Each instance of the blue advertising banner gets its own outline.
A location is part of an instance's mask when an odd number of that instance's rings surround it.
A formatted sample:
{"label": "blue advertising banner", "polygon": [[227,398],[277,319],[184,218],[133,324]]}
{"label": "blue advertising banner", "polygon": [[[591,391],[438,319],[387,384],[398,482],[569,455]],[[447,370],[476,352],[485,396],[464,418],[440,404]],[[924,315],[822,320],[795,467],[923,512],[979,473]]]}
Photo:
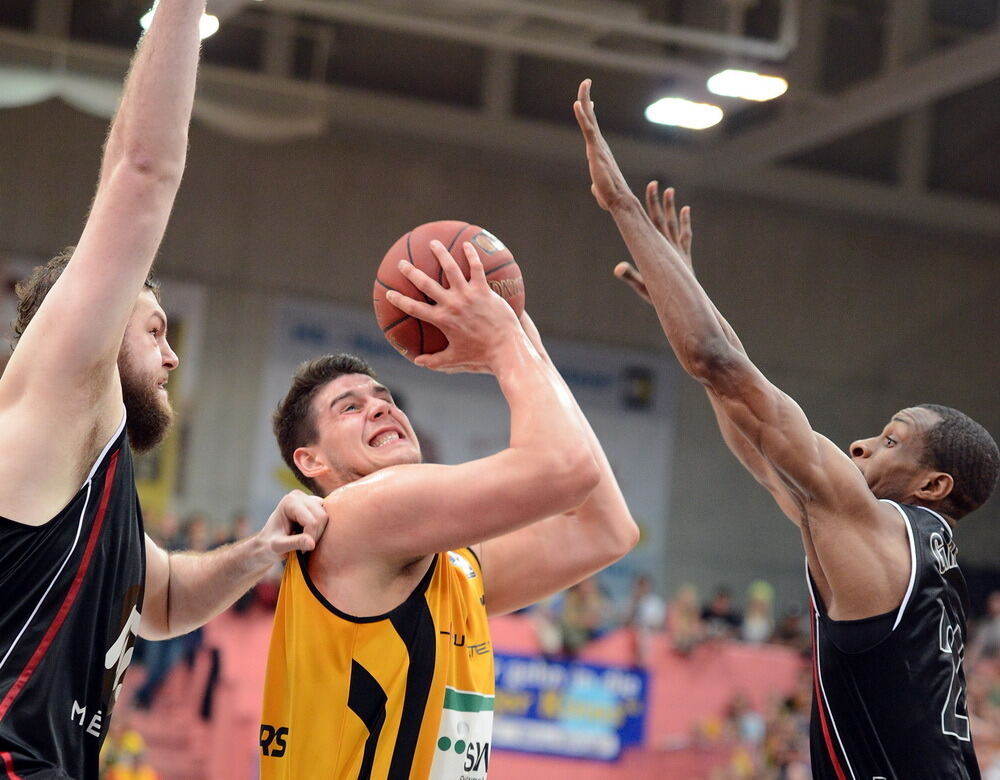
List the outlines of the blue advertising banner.
{"label": "blue advertising banner", "polygon": [[550,660],[541,657],[514,655],[497,652],[495,656],[496,682],[493,746],[497,748],[578,758],[611,761],[618,758],[623,747],[641,744],[647,708],[648,676],[642,669]]}

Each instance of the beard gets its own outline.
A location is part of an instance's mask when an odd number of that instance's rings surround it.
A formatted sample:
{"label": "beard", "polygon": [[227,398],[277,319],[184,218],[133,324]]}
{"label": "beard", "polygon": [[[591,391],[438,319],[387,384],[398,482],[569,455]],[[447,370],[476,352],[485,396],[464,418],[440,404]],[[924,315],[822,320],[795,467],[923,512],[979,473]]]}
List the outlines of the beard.
{"label": "beard", "polygon": [[126,411],[126,428],[130,445],[137,453],[147,452],[161,442],[173,420],[174,413],[169,403],[160,396],[158,385],[153,376],[144,374],[135,367],[130,355],[123,347],[118,363],[124,403]]}

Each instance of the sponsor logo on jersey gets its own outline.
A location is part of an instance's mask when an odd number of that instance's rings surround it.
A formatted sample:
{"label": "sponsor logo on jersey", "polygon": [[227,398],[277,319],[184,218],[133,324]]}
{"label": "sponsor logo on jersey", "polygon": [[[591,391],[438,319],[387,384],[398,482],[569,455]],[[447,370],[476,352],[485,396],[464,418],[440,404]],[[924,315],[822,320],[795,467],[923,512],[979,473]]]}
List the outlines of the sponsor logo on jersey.
{"label": "sponsor logo on jersey", "polygon": [[277,727],[267,724],[261,724],[259,739],[259,743],[263,756],[278,758],[284,757],[287,749],[287,740],[289,733],[289,727]]}
{"label": "sponsor logo on jersey", "polygon": [[447,555],[449,563],[460,570],[470,580],[478,578],[475,570],[467,559],[457,553],[449,551]]}
{"label": "sponsor logo on jersey", "polygon": [[460,690],[447,685],[430,780],[486,780],[491,748],[494,699],[492,695]]}

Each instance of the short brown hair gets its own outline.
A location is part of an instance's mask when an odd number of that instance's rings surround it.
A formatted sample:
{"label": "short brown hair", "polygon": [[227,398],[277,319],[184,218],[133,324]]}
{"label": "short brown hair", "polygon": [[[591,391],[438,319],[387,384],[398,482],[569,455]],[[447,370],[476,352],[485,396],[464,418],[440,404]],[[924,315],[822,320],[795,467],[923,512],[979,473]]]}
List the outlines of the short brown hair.
{"label": "short brown hair", "polygon": [[[13,324],[13,344],[21,337],[41,305],[46,296],[67,266],[76,250],[76,246],[68,246],[47,262],[34,268],[28,278],[15,284],[15,294],[17,298],[17,318]],[[144,289],[151,290],[159,302],[159,285],[151,271],[144,282]]]}
{"label": "short brown hair", "polygon": [[273,428],[283,459],[299,481],[317,496],[321,491],[314,481],[304,475],[295,464],[293,455],[296,449],[314,443],[318,435],[312,410],[312,401],[319,389],[340,376],[352,374],[361,374],[377,379],[375,371],[366,361],[354,355],[342,354],[328,355],[300,364],[293,377],[292,384],[273,414],[272,419]]}

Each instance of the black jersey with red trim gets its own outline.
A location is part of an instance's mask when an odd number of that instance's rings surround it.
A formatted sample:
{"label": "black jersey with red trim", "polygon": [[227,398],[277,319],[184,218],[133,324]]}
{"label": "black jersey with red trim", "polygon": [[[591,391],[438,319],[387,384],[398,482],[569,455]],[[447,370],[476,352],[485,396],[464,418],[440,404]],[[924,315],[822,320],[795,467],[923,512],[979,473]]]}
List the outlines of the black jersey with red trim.
{"label": "black jersey with red trim", "polygon": [[859,621],[832,621],[810,576],[809,583],[813,600],[814,690],[810,742],[814,778],[824,780],[979,780],[980,776],[970,732],[963,664],[968,606],[967,586],[957,563],[957,551],[950,526],[940,515],[924,508],[890,502],[904,519],[911,552],[911,576],[901,605],[890,613]]}
{"label": "black jersey with red trim", "polygon": [[97,780],[99,753],[138,631],[145,573],[144,536],[134,482],[132,459],[123,423],[101,454],[83,486],[65,508],[48,523],[35,527],[0,518],[0,717],[0,779],[47,780],[54,779]]}

